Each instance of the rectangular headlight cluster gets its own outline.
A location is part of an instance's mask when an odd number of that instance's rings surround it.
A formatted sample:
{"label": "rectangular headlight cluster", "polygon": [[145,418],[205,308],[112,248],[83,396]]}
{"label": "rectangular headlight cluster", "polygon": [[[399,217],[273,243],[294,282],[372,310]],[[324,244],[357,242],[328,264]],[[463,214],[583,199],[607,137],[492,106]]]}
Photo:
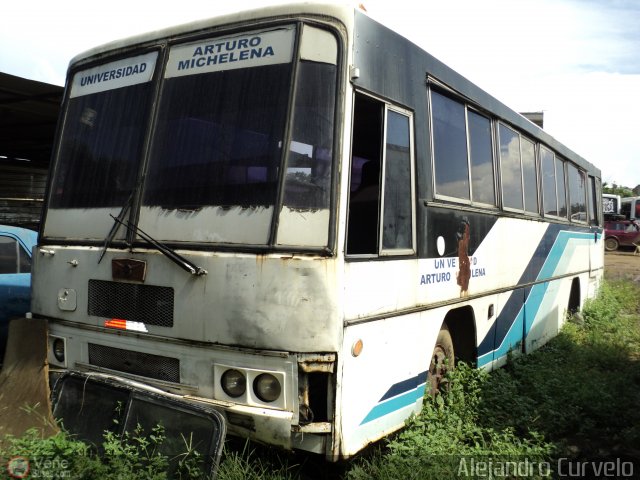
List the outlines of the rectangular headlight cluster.
{"label": "rectangular headlight cluster", "polygon": [[216,399],[246,405],[285,410],[291,408],[287,401],[287,394],[286,376],[283,372],[268,370],[260,370],[220,364],[214,364],[214,395]]}

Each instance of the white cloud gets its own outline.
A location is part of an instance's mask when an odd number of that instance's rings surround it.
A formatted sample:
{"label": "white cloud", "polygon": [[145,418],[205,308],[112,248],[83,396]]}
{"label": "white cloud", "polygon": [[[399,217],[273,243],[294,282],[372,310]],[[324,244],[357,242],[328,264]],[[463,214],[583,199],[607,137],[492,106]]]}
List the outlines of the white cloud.
{"label": "white cloud", "polygon": [[148,0],[111,0],[107,2],[89,2],[82,0],[66,0],[62,3],[45,0],[34,0],[26,2],[11,2],[3,6],[3,27],[0,31],[0,71],[60,85],[64,83],[68,63],[75,56],[91,48],[121,38],[203,18],[210,17],[249,5],[259,5],[259,0],[221,4],[217,2],[198,0],[185,0],[163,4]]}
{"label": "white cloud", "polygon": [[558,95],[554,98],[549,91],[549,108],[546,113],[546,128],[550,133],[602,169],[602,180],[634,187],[640,183],[640,143],[637,139],[640,131],[640,95],[631,94],[640,90],[640,75],[625,75],[596,72],[588,74],[576,75],[556,79],[557,92],[563,92],[567,95]]}

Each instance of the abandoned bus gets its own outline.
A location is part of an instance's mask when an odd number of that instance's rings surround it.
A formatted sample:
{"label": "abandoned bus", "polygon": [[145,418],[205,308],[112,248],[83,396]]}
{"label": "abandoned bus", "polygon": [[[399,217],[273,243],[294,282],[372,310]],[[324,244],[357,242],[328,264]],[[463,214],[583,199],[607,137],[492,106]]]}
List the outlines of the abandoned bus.
{"label": "abandoned bus", "polygon": [[33,277],[32,316],[49,320],[49,368],[89,375],[97,372],[151,386],[182,401],[212,406],[224,416],[228,433],[272,444],[344,459],[400,427],[409,416],[420,411],[425,391],[436,390],[449,357],[490,369],[505,363],[508,354],[530,352],[558,333],[568,310],[575,310],[596,291],[603,270],[601,171],[424,51],[352,6],[304,3],[233,14],[115,42],[75,57],[70,66]]}

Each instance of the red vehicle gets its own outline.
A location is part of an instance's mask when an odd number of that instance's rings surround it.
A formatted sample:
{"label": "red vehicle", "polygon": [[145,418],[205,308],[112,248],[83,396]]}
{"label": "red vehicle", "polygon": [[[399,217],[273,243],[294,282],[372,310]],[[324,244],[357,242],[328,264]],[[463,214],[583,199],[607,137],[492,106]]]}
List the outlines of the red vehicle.
{"label": "red vehicle", "polygon": [[617,220],[613,221],[605,221],[605,249],[608,251],[614,251],[620,246],[635,246],[640,243],[640,225],[634,220]]}

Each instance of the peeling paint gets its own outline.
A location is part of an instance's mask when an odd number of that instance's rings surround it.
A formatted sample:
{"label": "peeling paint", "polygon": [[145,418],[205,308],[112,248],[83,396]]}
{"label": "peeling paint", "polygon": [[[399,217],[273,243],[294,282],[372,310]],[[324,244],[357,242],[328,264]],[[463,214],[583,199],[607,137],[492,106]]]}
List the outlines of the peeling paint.
{"label": "peeling paint", "polygon": [[335,369],[336,354],[331,353],[325,354],[298,354],[298,364],[300,369],[305,373],[322,372],[333,373]]}

